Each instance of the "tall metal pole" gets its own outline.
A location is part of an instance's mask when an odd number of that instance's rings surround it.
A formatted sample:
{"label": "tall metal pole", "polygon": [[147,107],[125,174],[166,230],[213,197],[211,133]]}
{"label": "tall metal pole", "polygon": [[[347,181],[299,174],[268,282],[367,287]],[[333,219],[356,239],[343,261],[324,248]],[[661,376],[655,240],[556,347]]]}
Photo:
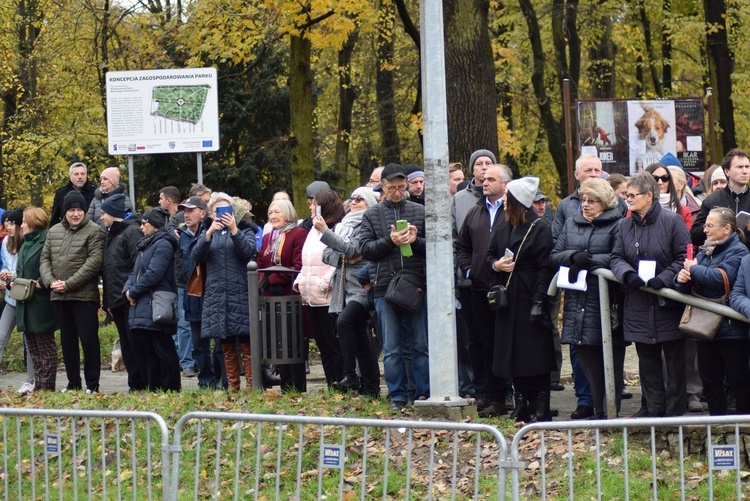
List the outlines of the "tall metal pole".
{"label": "tall metal pole", "polygon": [[202,152],[197,152],[197,183],[199,184],[203,184],[203,169]]}
{"label": "tall metal pole", "polygon": [[567,175],[567,185],[568,189],[567,193],[572,193],[575,189],[575,182],[573,172],[573,141],[571,127],[571,114],[570,91],[570,79],[564,79],[563,84],[563,92],[564,120],[566,147]]}
{"label": "tall metal pole", "polygon": [[449,406],[466,405],[466,400],[458,397],[456,332],[455,327],[455,298],[454,294],[452,241],[450,211],[448,160],[449,160],[442,0],[421,0],[421,62],[423,106],[424,156],[424,168],[426,180],[426,248],[427,294],[429,338],[430,399],[423,403],[418,401],[416,405],[432,405]]}
{"label": "tall metal pole", "polygon": [[[715,102],[713,94],[712,87],[706,87],[706,97],[708,109],[708,132],[710,155],[706,160],[706,165],[704,166],[704,170],[714,163],[714,159],[720,159],[721,157],[717,154],[716,145],[715,122]],[[705,144],[704,149],[705,151]]]}
{"label": "tall metal pole", "polygon": [[136,203],[134,176],[134,160],[133,155],[127,155],[128,165],[128,173],[129,193],[132,202],[134,206],[133,209],[136,209],[135,205]]}

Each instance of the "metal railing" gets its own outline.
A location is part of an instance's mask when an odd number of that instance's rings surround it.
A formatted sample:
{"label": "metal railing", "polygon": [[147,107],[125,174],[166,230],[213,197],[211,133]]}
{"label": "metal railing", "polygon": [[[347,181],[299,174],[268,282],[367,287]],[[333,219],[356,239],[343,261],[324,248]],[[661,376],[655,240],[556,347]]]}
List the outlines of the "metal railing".
{"label": "metal railing", "polygon": [[[172,499],[224,498],[245,499],[302,499],[303,492],[317,491],[316,499],[331,498],[387,499],[395,496],[404,499],[453,499],[457,497],[505,499],[507,443],[496,427],[481,424],[275,415],[194,412],[183,416],[175,426],[171,493]],[[189,486],[179,478],[182,466],[194,470]],[[483,466],[487,456],[498,459],[490,466]]]}
{"label": "metal railing", "polygon": [[[591,272],[598,277],[602,337],[603,361],[605,375],[606,413],[608,418],[613,418],[617,416],[614,366],[611,321],[611,305],[609,292],[608,281],[621,283],[609,269],[598,269]],[[688,294],[684,294],[668,288],[657,290],[644,286],[640,290],[684,304],[695,306],[705,310],[720,314],[728,318],[750,324],[750,320],[730,307],[702,299]],[[553,278],[548,289],[548,296],[555,296],[558,292],[556,274]]]}
{"label": "metal railing", "polygon": [[163,418],[157,414],[148,412],[81,410],[27,409],[2,408],[0,412],[0,427],[3,476],[0,482],[6,501],[15,490],[17,499],[51,499],[52,491],[56,490],[59,499],[104,499],[108,498],[161,499],[169,483],[169,431]]}

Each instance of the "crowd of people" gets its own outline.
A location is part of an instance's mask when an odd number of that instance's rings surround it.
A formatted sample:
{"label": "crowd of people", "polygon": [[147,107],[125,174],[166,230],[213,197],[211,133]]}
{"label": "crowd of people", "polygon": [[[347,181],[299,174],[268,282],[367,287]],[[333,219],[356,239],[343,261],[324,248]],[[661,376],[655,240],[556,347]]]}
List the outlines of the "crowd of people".
{"label": "crowd of people", "polygon": [[[181,376],[198,378],[198,387],[235,391],[261,377],[264,388],[278,383],[283,390],[306,391],[306,363],[263,367],[263,374],[252,374],[246,264],[255,259],[262,269],[280,265],[297,273],[261,273],[262,296],[301,296],[303,335],[318,346],[327,386],[334,391],[353,392],[376,398],[380,395],[379,349],[382,345],[385,384],[392,411],[430,397],[427,305],[409,309],[392,298],[392,282],[405,273],[425,283],[425,173],[416,165],[389,164],[374,170],[367,185],[355,189],[345,200],[324,181],[314,181],[306,189],[308,216],[300,217],[286,192],[274,193],[263,229],[255,222],[249,202],[195,184],[184,201],[173,185],[160,189],[159,206],[137,214],[121,183],[117,166],[103,170],[98,189],[88,180],[86,166],[78,161],[69,167],[70,183],[57,191],[50,217],[38,206],[6,211],[1,218],[6,235],[0,248],[0,290],[6,290],[0,322],[0,359],[13,328],[23,333],[28,372],[20,393],[56,388],[57,352],[54,331],[59,330],[68,391],[99,392],[99,305],[117,328],[130,391],[181,391]],[[586,154],[577,160],[574,174],[579,186],[553,210],[536,177],[517,178],[488,149],[471,154],[467,182],[461,164],[450,165],[451,220],[454,246],[459,394],[477,403],[480,418],[510,414],[518,422],[551,420],[550,392],[566,388],[560,383],[561,344],[569,346],[577,407],[570,419],[601,418],[606,415],[599,282],[590,271],[610,268],[620,282],[609,282],[617,408],[627,395],[623,383],[626,346],[636,345],[643,402],[636,416],[675,416],[702,409],[701,397],[714,416],[750,409],[750,340],[746,323],[725,319],[713,339],[687,338],[680,328],[684,306],[650,292],[665,288],[727,300],[738,312],[750,316],[750,257],[747,246],[750,225],[738,227],[736,213],[750,210],[750,160],[744,150],[730,150],[720,166],[711,166],[695,194],[679,161],[671,154],[632,177],[604,173],[598,156]],[[31,279],[32,294],[17,301],[8,292],[18,279]],[[555,274],[563,275],[561,294],[548,296],[548,287]],[[166,321],[155,313],[164,300],[176,310]],[[83,378],[80,372],[79,345],[83,353]],[[198,276],[200,292],[192,290]]]}

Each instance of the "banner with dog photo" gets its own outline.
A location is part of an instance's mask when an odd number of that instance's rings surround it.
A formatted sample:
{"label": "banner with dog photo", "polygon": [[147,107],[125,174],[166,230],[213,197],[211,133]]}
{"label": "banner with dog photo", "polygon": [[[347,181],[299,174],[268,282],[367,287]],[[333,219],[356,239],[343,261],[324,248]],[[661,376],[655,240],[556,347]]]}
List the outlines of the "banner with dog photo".
{"label": "banner with dog photo", "polygon": [[591,153],[598,155],[606,172],[630,175],[641,172],[649,165],[658,161],[668,152],[676,155],[686,170],[692,172],[705,170],[706,158],[704,148],[703,104],[700,98],[682,98],[673,100],[644,101],[638,100],[624,100],[578,101],[578,146],[581,154]]}

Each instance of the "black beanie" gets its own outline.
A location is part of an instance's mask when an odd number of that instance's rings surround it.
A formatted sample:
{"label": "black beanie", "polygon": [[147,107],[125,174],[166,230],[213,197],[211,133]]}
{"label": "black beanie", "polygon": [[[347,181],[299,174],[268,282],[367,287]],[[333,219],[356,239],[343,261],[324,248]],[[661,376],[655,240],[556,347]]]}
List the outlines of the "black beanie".
{"label": "black beanie", "polygon": [[12,222],[18,226],[22,225],[23,219],[23,211],[17,209],[15,210],[11,210],[6,212],[7,216],[4,220]]}
{"label": "black beanie", "polygon": [[122,219],[126,216],[125,203],[125,194],[119,193],[110,196],[103,201],[101,208],[101,211],[115,218]]}
{"label": "black beanie", "polygon": [[68,210],[74,208],[80,208],[85,212],[88,208],[86,205],[85,197],[77,191],[73,190],[68,193],[65,197],[63,203],[63,214],[67,213]]}
{"label": "black beanie", "polygon": [[156,207],[148,210],[141,217],[142,221],[147,222],[156,228],[159,229],[164,227],[169,217],[169,213],[164,209],[160,207]]}

